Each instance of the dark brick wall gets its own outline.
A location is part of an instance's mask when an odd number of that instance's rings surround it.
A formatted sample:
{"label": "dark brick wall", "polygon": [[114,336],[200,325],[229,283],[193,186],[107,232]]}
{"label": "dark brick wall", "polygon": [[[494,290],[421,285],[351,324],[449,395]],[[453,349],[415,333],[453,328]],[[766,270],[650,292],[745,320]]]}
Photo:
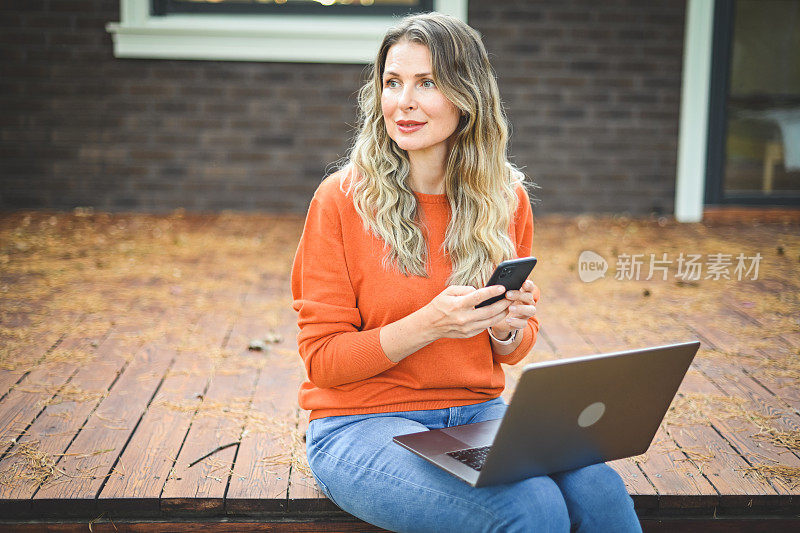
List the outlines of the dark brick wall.
{"label": "dark brick wall", "polygon": [[[199,211],[229,209],[303,212],[327,165],[345,155],[355,119],[355,96],[362,74],[362,65],[114,59],[106,22],[119,21],[118,0],[3,0],[0,11],[0,209],[94,207],[101,210],[167,211],[179,207]],[[571,0],[513,1],[470,0],[469,21],[483,36],[499,77],[501,92],[513,125],[512,158],[539,184],[537,212],[673,212],[684,16],[684,3],[676,0]]]}

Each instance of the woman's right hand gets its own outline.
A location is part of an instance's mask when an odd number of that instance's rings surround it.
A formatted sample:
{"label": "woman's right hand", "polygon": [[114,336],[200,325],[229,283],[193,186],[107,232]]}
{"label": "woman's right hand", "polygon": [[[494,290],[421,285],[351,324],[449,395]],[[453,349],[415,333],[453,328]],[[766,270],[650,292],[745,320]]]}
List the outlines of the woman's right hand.
{"label": "woman's right hand", "polygon": [[423,308],[427,324],[435,338],[470,338],[485,330],[490,326],[505,318],[508,313],[507,309],[511,304],[510,300],[504,298],[490,305],[476,309],[475,306],[489,298],[501,295],[505,292],[505,288],[499,285],[495,285],[478,289],[470,286],[461,286],[455,285],[446,288]]}

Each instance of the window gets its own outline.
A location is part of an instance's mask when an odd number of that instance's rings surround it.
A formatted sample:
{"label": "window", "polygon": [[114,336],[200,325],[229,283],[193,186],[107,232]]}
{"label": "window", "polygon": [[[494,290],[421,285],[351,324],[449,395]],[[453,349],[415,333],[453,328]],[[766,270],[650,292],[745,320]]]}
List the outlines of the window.
{"label": "window", "polygon": [[717,0],[715,16],[715,68],[712,72],[712,102],[709,129],[708,177],[706,195],[706,203],[730,204],[800,205],[800,0]]}
{"label": "window", "polygon": [[433,0],[152,0],[151,13],[160,16],[178,13],[250,14],[298,14],[353,15],[403,15],[414,12],[428,12],[433,10]]}
{"label": "window", "polygon": [[[332,0],[298,3],[315,4],[295,7],[313,11],[286,13],[277,12],[285,5],[272,5],[273,11],[248,12],[183,12],[169,11],[163,15],[155,15],[152,8],[162,9],[164,5],[153,6],[150,0],[120,0],[121,22],[107,24],[106,28],[113,36],[115,57],[177,59],[310,62],[335,63],[368,63],[372,61],[383,34],[400,16],[378,11],[354,13],[340,8],[362,9],[360,5],[338,5]],[[412,2],[400,0],[394,4],[404,4],[398,12],[424,11],[426,6],[432,6],[433,10],[449,14],[466,21],[467,0],[435,0]],[[373,5],[363,7],[388,8],[389,3],[374,0]],[[169,0],[181,8],[194,2]],[[242,4],[246,2],[220,1],[205,4]],[[213,9],[231,9],[231,6],[203,6]],[[254,9],[260,6],[240,6],[235,9]],[[411,3],[422,7],[414,9]]]}

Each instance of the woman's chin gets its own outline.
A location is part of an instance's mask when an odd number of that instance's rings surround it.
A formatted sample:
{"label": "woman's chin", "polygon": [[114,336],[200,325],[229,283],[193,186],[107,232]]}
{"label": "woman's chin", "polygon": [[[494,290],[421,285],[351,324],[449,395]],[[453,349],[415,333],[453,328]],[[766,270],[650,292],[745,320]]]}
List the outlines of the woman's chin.
{"label": "woman's chin", "polygon": [[416,142],[410,142],[406,140],[401,140],[401,142],[396,142],[399,148],[407,152],[415,152],[424,150],[430,146],[424,143]]}

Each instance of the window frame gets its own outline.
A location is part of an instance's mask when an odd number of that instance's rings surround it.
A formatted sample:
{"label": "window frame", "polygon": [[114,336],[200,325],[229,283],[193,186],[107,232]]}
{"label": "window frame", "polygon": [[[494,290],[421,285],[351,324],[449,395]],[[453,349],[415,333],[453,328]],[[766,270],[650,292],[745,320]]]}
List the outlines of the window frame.
{"label": "window frame", "polygon": [[[276,1],[268,2],[262,0],[246,2],[221,2],[217,0],[207,0],[203,2],[196,0],[151,0],[151,12],[161,16],[172,14],[181,14],[254,15],[296,14],[307,15],[318,15],[397,16],[413,10],[413,6],[401,4],[396,5],[376,4],[369,5],[347,4],[337,4],[323,5],[323,0],[319,0],[302,3],[293,3],[287,2],[280,6]],[[424,5],[424,11],[432,11],[433,0],[417,0]]]}
{"label": "window frame", "polygon": [[704,198],[705,204],[710,206],[729,205],[800,206],[800,197],[797,193],[764,195],[750,192],[726,192],[724,186],[727,150],[726,146],[728,125],[728,114],[727,110],[730,86],[735,9],[735,0],[716,0],[714,8],[713,33],[713,61],[710,77],[710,99],[707,149],[707,173]]}
{"label": "window frame", "polygon": [[[109,22],[105,29],[112,34],[115,58],[128,58],[247,61],[262,61],[365,64],[373,61],[375,52],[385,31],[397,21],[397,17],[385,16],[306,15],[299,14],[271,15],[209,15],[205,14],[154,16],[150,15],[150,0],[120,0],[120,22]],[[433,0],[434,11],[452,15],[467,23],[467,0]]]}

